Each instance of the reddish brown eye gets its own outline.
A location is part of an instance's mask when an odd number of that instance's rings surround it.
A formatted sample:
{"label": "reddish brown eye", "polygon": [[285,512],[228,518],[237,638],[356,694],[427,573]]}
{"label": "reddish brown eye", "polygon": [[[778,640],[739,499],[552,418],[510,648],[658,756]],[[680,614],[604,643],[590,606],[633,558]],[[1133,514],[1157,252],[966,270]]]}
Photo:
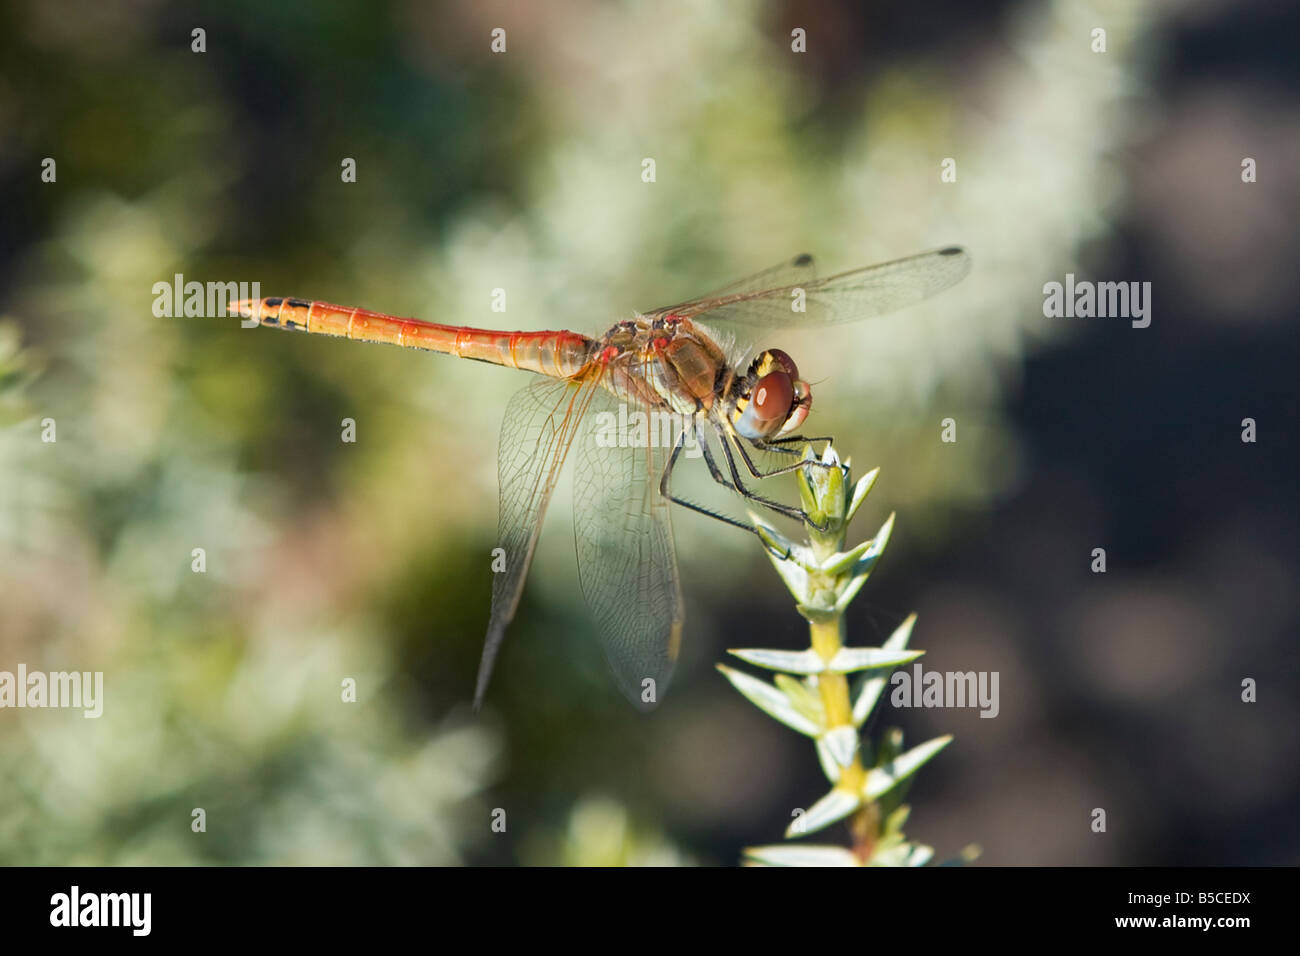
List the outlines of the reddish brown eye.
{"label": "reddish brown eye", "polygon": [[777,367],[783,369],[789,376],[791,380],[797,380],[799,377],[797,366],[791,357],[782,350],[776,349],[769,349],[768,354]]}
{"label": "reddish brown eye", "polygon": [[790,375],[783,371],[773,371],[761,378],[754,387],[752,393],[752,403],[756,417],[764,421],[783,419],[789,414],[794,396],[794,391]]}

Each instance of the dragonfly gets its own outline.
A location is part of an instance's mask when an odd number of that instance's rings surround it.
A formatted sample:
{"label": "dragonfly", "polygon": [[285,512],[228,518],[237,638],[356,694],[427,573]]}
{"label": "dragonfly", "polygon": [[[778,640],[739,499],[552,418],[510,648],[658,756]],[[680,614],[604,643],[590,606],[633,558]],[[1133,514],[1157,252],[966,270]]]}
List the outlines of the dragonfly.
{"label": "dragonfly", "polygon": [[230,313],[265,326],[430,351],[531,372],[539,376],[509,400],[499,435],[499,522],[490,616],[475,688],[474,707],[480,707],[508,627],[516,614],[549,502],[570,452],[577,456],[572,507],[579,581],[616,683],[635,708],[649,710],[661,701],[679,656],[684,620],[683,599],[669,510],[671,503],[750,532],[755,527],[673,493],[672,476],[686,448],[698,449],[713,481],[755,505],[798,520],[810,520],[803,511],[759,493],[757,482],[804,466],[803,450],[811,440],[798,434],[812,406],[812,389],[789,354],[766,348],[745,363],[748,352],[724,348],[724,332],[747,339],[763,328],[813,329],[896,311],[951,287],[970,271],[971,258],[961,247],[946,247],[818,279],[812,256],[804,254],[696,299],[635,314],[594,337],[574,331],[500,331],[441,324],[299,298],[268,297],[231,303]]}

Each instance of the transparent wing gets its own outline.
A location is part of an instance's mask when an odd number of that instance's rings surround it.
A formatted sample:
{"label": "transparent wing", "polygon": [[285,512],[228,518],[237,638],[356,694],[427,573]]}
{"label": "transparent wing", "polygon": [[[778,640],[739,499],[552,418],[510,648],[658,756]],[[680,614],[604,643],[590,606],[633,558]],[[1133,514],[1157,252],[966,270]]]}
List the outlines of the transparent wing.
{"label": "transparent wing", "polygon": [[[804,255],[712,294],[680,305],[654,310],[650,316],[672,314],[713,323],[772,328],[826,325],[857,321],[906,307],[952,286],[969,272],[972,260],[963,248],[947,247],[817,280],[811,256]],[[781,284],[763,287],[757,284],[767,279]]]}
{"label": "transparent wing", "polygon": [[669,311],[706,300],[742,293],[765,292],[774,289],[808,285],[816,280],[816,268],[814,258],[811,254],[803,253],[778,264],[709,292],[688,302],[662,311]]}
{"label": "transparent wing", "polygon": [[600,390],[596,377],[579,382],[540,379],[516,393],[508,404],[501,431],[498,458],[500,493],[498,544],[504,551],[505,569],[493,576],[491,615],[476,684],[475,707],[480,705],[507,627],[516,611],[546,510],[566,456],[591,398]]}
{"label": "transparent wing", "polygon": [[601,390],[592,402],[577,448],[574,490],[575,534],[580,586],[596,620],[601,643],[620,690],[638,709],[650,710],[663,698],[677,659],[684,615],[667,498],[660,495],[660,481],[674,442],[685,423],[680,417],[659,413],[642,420],[635,416],[648,414],[639,402]]}

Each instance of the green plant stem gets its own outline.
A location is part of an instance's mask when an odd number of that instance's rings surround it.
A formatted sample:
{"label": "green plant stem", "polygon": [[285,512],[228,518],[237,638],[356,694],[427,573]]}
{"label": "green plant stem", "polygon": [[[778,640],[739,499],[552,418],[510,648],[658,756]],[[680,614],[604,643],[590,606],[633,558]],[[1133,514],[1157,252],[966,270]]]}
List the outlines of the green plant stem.
{"label": "green plant stem", "polygon": [[[852,722],[852,709],[848,678],[842,674],[821,674],[818,680],[818,690],[826,713],[828,726],[850,726]],[[870,859],[879,830],[879,816],[874,802],[868,801],[847,820],[852,840],[852,851],[864,862]],[[811,649],[828,662],[842,648],[844,626],[842,614],[831,618],[810,622]],[[850,765],[844,768],[838,786],[855,793],[862,790],[866,775],[859,753],[855,753]]]}
{"label": "green plant stem", "polygon": [[[806,544],[794,542],[757,515],[750,515],[771,560],[810,627],[810,650],[799,652],[734,649],[731,653],[753,664],[778,672],[771,684],[720,664],[719,669],[746,698],[774,719],[817,741],[818,755],[831,788],[785,829],[789,840],[840,822],[847,824],[851,845],[784,844],[747,848],[746,858],[761,865],[924,865],[933,858],[933,848],[907,840],[903,831],[909,809],[902,802],[915,770],[950,742],[951,736],[939,737],[903,752],[901,730],[889,729],[874,748],[859,730],[882,698],[888,671],[916,659],[924,652],[907,649],[915,616],[901,623],[882,647],[845,647],[845,612],[888,543],[894,519],[891,514],[874,537],[846,550],[847,527],[874,484],[878,469],[850,484],[849,468],[828,445],[819,461],[806,449],[804,467],[796,471],[808,538]],[[856,704],[852,697],[849,674],[865,672]]]}

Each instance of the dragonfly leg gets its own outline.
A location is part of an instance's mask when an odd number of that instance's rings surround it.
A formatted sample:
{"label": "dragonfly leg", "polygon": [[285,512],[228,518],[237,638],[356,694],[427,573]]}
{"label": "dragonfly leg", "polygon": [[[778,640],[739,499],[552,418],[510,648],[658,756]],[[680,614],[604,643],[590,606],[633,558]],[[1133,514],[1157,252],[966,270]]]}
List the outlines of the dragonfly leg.
{"label": "dragonfly leg", "polygon": [[[795,519],[819,531],[826,531],[830,524],[824,526],[814,522],[804,510],[779,503],[750,491],[743,483],[726,435],[719,433],[719,440],[730,469],[732,482],[729,486],[748,500],[761,504],[780,514]],[[751,471],[757,478],[768,477],[756,470],[741,446],[737,441],[736,446],[740,451]],[[793,470],[801,466],[801,462],[771,473],[776,474]],[[706,461],[710,457],[706,450]],[[701,448],[708,447],[702,443]]]}
{"label": "dragonfly leg", "polygon": [[[756,528],[731,517],[721,514],[672,494],[670,488],[670,477],[684,444],[686,433],[684,429],[679,437],[661,478],[660,493],[670,501],[696,512],[758,536],[766,549],[775,557],[781,560],[789,559],[790,554],[788,550],[783,552],[775,548],[761,536]],[[706,450],[705,454],[712,474],[719,482],[730,489],[735,490],[726,480]]]}
{"label": "dragonfly leg", "polygon": [[[803,460],[762,473],[753,462],[741,442],[737,440],[734,444],[752,475],[756,478],[761,479],[791,472],[808,465],[814,465],[829,468],[829,464],[816,459]],[[801,520],[818,532],[823,532],[829,529],[829,522],[823,525],[813,521],[807,513],[800,510]],[[724,438],[723,445],[738,486],[741,482]],[[848,467],[840,463],[841,472],[847,477]],[[748,495],[746,489],[740,488],[742,494]]]}
{"label": "dragonfly leg", "polygon": [[[788,473],[806,465],[828,468],[832,466],[818,459],[807,459],[788,465],[781,466],[771,471],[763,472],[757,468],[741,443],[737,440],[736,445],[750,473],[756,478],[761,479],[777,475]],[[755,447],[761,450],[793,454],[800,454],[798,450],[792,448],[776,447],[778,442],[754,442]],[[814,438],[806,439],[795,437],[776,441],[782,442],[797,440],[803,442],[810,442],[830,439]],[[839,466],[844,474],[848,475],[848,468],[841,463]]]}
{"label": "dragonfly leg", "polygon": [[755,446],[765,450],[787,454],[801,454],[801,446],[821,441],[832,442],[833,436],[825,436],[807,437],[799,435],[786,436],[788,437],[755,442]]}
{"label": "dragonfly leg", "polygon": [[756,444],[756,446],[763,450],[781,454],[796,455],[802,454],[801,450],[797,448],[782,445],[770,444]]}
{"label": "dragonfly leg", "polygon": [[[772,502],[753,493],[741,483],[737,473],[735,483],[729,480],[719,467],[701,433],[697,429],[697,438],[707,466],[713,480],[728,490],[739,493],[743,497],[771,508],[781,514],[812,524],[805,512]],[[788,553],[784,556],[769,546],[769,551],[779,558],[788,557]],[[728,452],[728,459],[734,475],[736,470]],[[725,438],[719,437],[725,452],[727,446]]]}
{"label": "dragonfly leg", "polygon": [[734,484],[728,480],[716,462],[710,449],[705,441],[702,432],[697,428],[697,439],[710,474],[714,481],[729,490],[734,491],[738,490]]}
{"label": "dragonfly leg", "polygon": [[736,447],[739,452],[743,461],[753,477],[758,479],[762,479],[792,472],[806,465],[829,467],[826,463],[814,459],[802,460],[787,465],[783,465],[766,472],[760,470],[754,463],[741,443],[736,441]]}
{"label": "dragonfly leg", "polygon": [[[738,493],[747,499],[764,505],[786,516],[810,523],[806,512],[770,501],[752,492],[742,484],[729,451],[725,437],[718,436],[735,477],[735,482],[728,479],[717,464],[703,437],[697,432],[701,449],[713,480],[725,488]],[[800,466],[797,464],[791,468],[783,470],[791,470]]]}

